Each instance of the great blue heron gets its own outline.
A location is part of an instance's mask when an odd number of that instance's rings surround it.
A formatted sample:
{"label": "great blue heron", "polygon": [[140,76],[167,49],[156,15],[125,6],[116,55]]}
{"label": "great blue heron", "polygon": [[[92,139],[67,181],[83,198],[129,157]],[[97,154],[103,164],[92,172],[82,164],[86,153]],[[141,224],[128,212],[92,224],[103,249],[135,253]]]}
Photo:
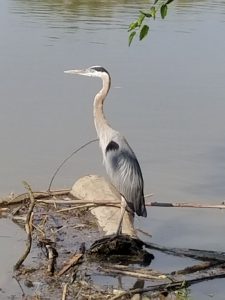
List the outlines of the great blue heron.
{"label": "great blue heron", "polygon": [[65,73],[82,75],[101,78],[103,83],[102,89],[97,93],[94,99],[94,121],[96,130],[98,135],[103,156],[103,160],[106,170],[111,182],[121,195],[121,215],[116,233],[117,234],[121,233],[122,222],[125,210],[127,206],[130,211],[140,216],[146,217],[147,213],[145,205],[145,201],[143,191],[143,179],[141,169],[135,154],[124,137],[117,131],[111,128],[106,119],[103,112],[103,103],[109,91],[111,83],[111,78],[107,70],[99,66],[93,66],[89,68],[81,70],[71,70],[65,71]]}

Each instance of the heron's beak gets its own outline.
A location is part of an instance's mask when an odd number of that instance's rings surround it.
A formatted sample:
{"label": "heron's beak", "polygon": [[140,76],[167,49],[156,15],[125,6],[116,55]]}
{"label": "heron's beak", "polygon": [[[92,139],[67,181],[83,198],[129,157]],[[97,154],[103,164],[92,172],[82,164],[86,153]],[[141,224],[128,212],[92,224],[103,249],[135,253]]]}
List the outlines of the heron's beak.
{"label": "heron's beak", "polygon": [[68,70],[64,71],[64,73],[71,74],[78,74],[83,70]]}
{"label": "heron's beak", "polygon": [[88,74],[87,70],[83,69],[85,70],[67,70],[63,72],[67,74],[80,75],[88,75],[87,72]]}

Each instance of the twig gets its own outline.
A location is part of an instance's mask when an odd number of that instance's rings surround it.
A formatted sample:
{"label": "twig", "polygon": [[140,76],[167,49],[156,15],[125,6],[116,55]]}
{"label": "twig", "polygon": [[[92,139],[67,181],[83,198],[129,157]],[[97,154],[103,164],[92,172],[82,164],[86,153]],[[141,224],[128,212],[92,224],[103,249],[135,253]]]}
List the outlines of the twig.
{"label": "twig", "polygon": [[[20,203],[25,201],[30,200],[29,193],[24,193],[18,195],[12,199],[13,198],[5,198],[1,199],[0,197],[0,207],[12,205]],[[68,195],[68,194],[70,191],[70,189],[63,189],[59,190],[56,190],[49,192],[42,191],[38,192],[32,192],[34,198],[37,199],[43,198],[47,198],[51,196],[57,196]]]}
{"label": "twig", "polygon": [[[51,200],[38,200],[38,202],[46,203],[51,204],[49,203],[64,204],[84,204],[84,205],[67,208],[65,208],[58,210],[58,212],[67,211],[69,211],[75,209],[87,207],[104,206],[111,206],[115,207],[120,206],[120,202],[118,201],[95,200],[53,200],[49,199]],[[211,205],[207,204],[205,205],[201,204],[185,203],[169,203],[151,202],[146,204],[147,207],[167,207],[172,208],[170,207],[179,208],[196,208],[225,209],[225,205]]]}
{"label": "twig", "polygon": [[56,275],[61,276],[66,272],[72,267],[79,263],[81,258],[83,257],[83,254],[82,253],[78,253],[76,254],[71,258],[70,258],[68,262],[67,260],[65,264],[58,273],[58,274]]}
{"label": "twig", "polygon": [[164,276],[164,278],[166,278],[165,274],[161,273],[161,272],[150,269],[142,268],[138,267],[140,268],[125,265],[119,264],[109,264],[111,263],[106,264],[104,263],[101,267],[112,268],[116,270],[133,271],[141,272],[139,273],[145,274],[149,274],[153,276],[159,277],[160,276]]}
{"label": "twig", "polygon": [[94,139],[84,144],[78,148],[73,151],[68,157],[64,159],[56,169],[50,181],[49,186],[47,191],[50,192],[53,181],[55,178],[57,174],[62,167],[71,157],[82,149],[89,145],[90,144],[94,142],[98,141],[98,139]]}
{"label": "twig", "polygon": [[88,208],[89,208],[96,205],[92,204],[83,204],[85,205],[81,205],[68,208],[64,208],[56,211],[57,213],[60,212],[70,211],[75,209]]}
{"label": "twig", "polygon": [[165,281],[167,278],[167,276],[166,275],[156,271],[139,269],[134,269],[121,265],[108,266],[102,265],[104,266],[100,266],[99,269],[107,273],[119,274],[134,277],[144,279],[153,280],[157,280],[157,281],[161,280]]}
{"label": "twig", "polygon": [[[71,189],[67,188],[69,189],[65,189],[46,191],[33,191],[33,194],[35,199],[39,199],[38,202],[49,203],[53,203],[54,201],[55,200],[48,199],[49,200],[44,200],[42,199],[48,198],[52,196],[61,196],[68,195],[71,190]],[[23,193],[18,195],[13,197],[13,198],[9,196],[7,197],[0,197],[0,212],[2,211],[6,211],[5,205],[6,206],[17,204],[29,200],[29,194],[27,193]],[[54,203],[64,203],[71,204],[76,202],[78,200],[60,200],[56,199]],[[154,194],[147,194],[149,195],[145,195],[145,198],[151,197]],[[87,202],[91,202],[93,200],[86,200]],[[120,201],[117,202],[120,203]]]}
{"label": "twig", "polygon": [[168,207],[185,208],[205,208],[212,209],[210,208],[221,209],[225,209],[225,204],[216,205],[206,204],[188,203],[177,203],[159,202],[151,202],[146,204],[146,206],[148,206],[155,207],[153,206],[160,207]]}
{"label": "twig", "polygon": [[79,200],[81,199],[73,200],[66,200],[58,199],[50,200],[52,199],[46,200],[44,200],[40,199],[36,201],[40,203],[51,204],[85,204],[89,204],[87,205],[93,204],[100,205],[104,206],[108,204],[113,205],[120,205],[121,202],[120,201],[102,200]]}
{"label": "twig", "polygon": [[65,283],[64,287],[63,288],[62,300],[66,300],[66,296],[67,292],[68,283]]}
{"label": "twig", "polygon": [[87,204],[89,203],[81,205],[80,205],[68,208],[64,208],[59,210],[57,210],[57,212],[61,212],[70,211],[75,209],[88,208],[102,206],[116,207],[120,208],[119,204],[115,205],[117,204],[107,203],[107,204],[91,203]]}
{"label": "twig", "polygon": [[[156,207],[175,208],[197,208],[216,209],[225,209],[225,205],[224,204],[214,205],[208,204],[180,203],[159,202],[147,202],[146,205],[148,207]],[[83,200],[79,199],[75,200],[57,200],[59,199],[54,200],[48,199],[50,200],[45,200],[39,199],[38,202],[46,203],[51,204],[49,203],[64,204],[86,204],[90,203],[98,205],[115,205],[119,204],[120,206],[120,201],[116,201],[96,200],[98,199],[92,200]]]}
{"label": "twig", "polygon": [[[81,199],[75,200],[57,200],[59,199],[53,200],[51,199],[47,200],[43,200],[44,198],[48,198],[51,196],[57,196],[68,195],[70,191],[70,189],[63,189],[61,190],[33,192],[33,195],[35,199],[39,199],[38,202],[46,203],[71,204],[72,204],[95,203],[101,205],[105,205],[107,201],[103,200],[79,200]],[[147,202],[146,205],[148,207],[154,207],[177,208],[190,208],[213,209],[225,209],[225,205],[224,203],[213,205],[215,204],[205,204],[191,203],[185,202],[181,203],[177,202],[178,203],[162,202]],[[3,207],[11,205],[17,204],[30,199],[28,193],[24,193],[12,198],[8,197],[4,198],[0,198],[0,207]],[[121,202],[115,201],[110,201],[110,204],[116,204]],[[145,198],[152,196],[152,194],[148,194],[150,195],[145,195]]]}
{"label": "twig", "polygon": [[31,223],[33,211],[35,205],[35,201],[30,185],[26,182],[24,181],[23,183],[25,187],[28,191],[30,199],[30,204],[26,218],[25,229],[26,227],[27,235],[26,248],[24,253],[17,262],[14,267],[14,270],[18,270],[28,255],[31,249],[32,243],[32,221]]}

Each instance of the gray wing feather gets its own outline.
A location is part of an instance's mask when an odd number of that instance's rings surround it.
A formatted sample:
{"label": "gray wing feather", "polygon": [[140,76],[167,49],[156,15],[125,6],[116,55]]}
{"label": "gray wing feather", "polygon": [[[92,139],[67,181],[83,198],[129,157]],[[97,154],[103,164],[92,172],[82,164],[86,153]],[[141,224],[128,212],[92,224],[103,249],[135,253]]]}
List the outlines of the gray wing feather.
{"label": "gray wing feather", "polygon": [[106,148],[105,157],[105,164],[107,173],[110,178],[112,183],[117,189],[124,197],[128,205],[137,215],[147,217],[147,212],[145,206],[145,202],[143,192],[144,185],[143,180],[142,173],[137,159],[134,153],[127,142],[123,137],[118,137],[114,140],[110,141]]}

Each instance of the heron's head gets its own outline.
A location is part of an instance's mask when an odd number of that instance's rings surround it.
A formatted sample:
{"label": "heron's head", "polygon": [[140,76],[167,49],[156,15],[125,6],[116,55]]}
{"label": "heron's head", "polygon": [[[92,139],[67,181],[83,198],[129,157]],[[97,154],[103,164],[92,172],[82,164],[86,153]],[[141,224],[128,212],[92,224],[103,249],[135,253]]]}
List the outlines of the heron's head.
{"label": "heron's head", "polygon": [[93,77],[99,77],[101,78],[105,76],[103,75],[109,75],[108,71],[104,68],[100,66],[93,66],[86,69],[76,70],[68,70],[63,72],[69,74],[81,75]]}

